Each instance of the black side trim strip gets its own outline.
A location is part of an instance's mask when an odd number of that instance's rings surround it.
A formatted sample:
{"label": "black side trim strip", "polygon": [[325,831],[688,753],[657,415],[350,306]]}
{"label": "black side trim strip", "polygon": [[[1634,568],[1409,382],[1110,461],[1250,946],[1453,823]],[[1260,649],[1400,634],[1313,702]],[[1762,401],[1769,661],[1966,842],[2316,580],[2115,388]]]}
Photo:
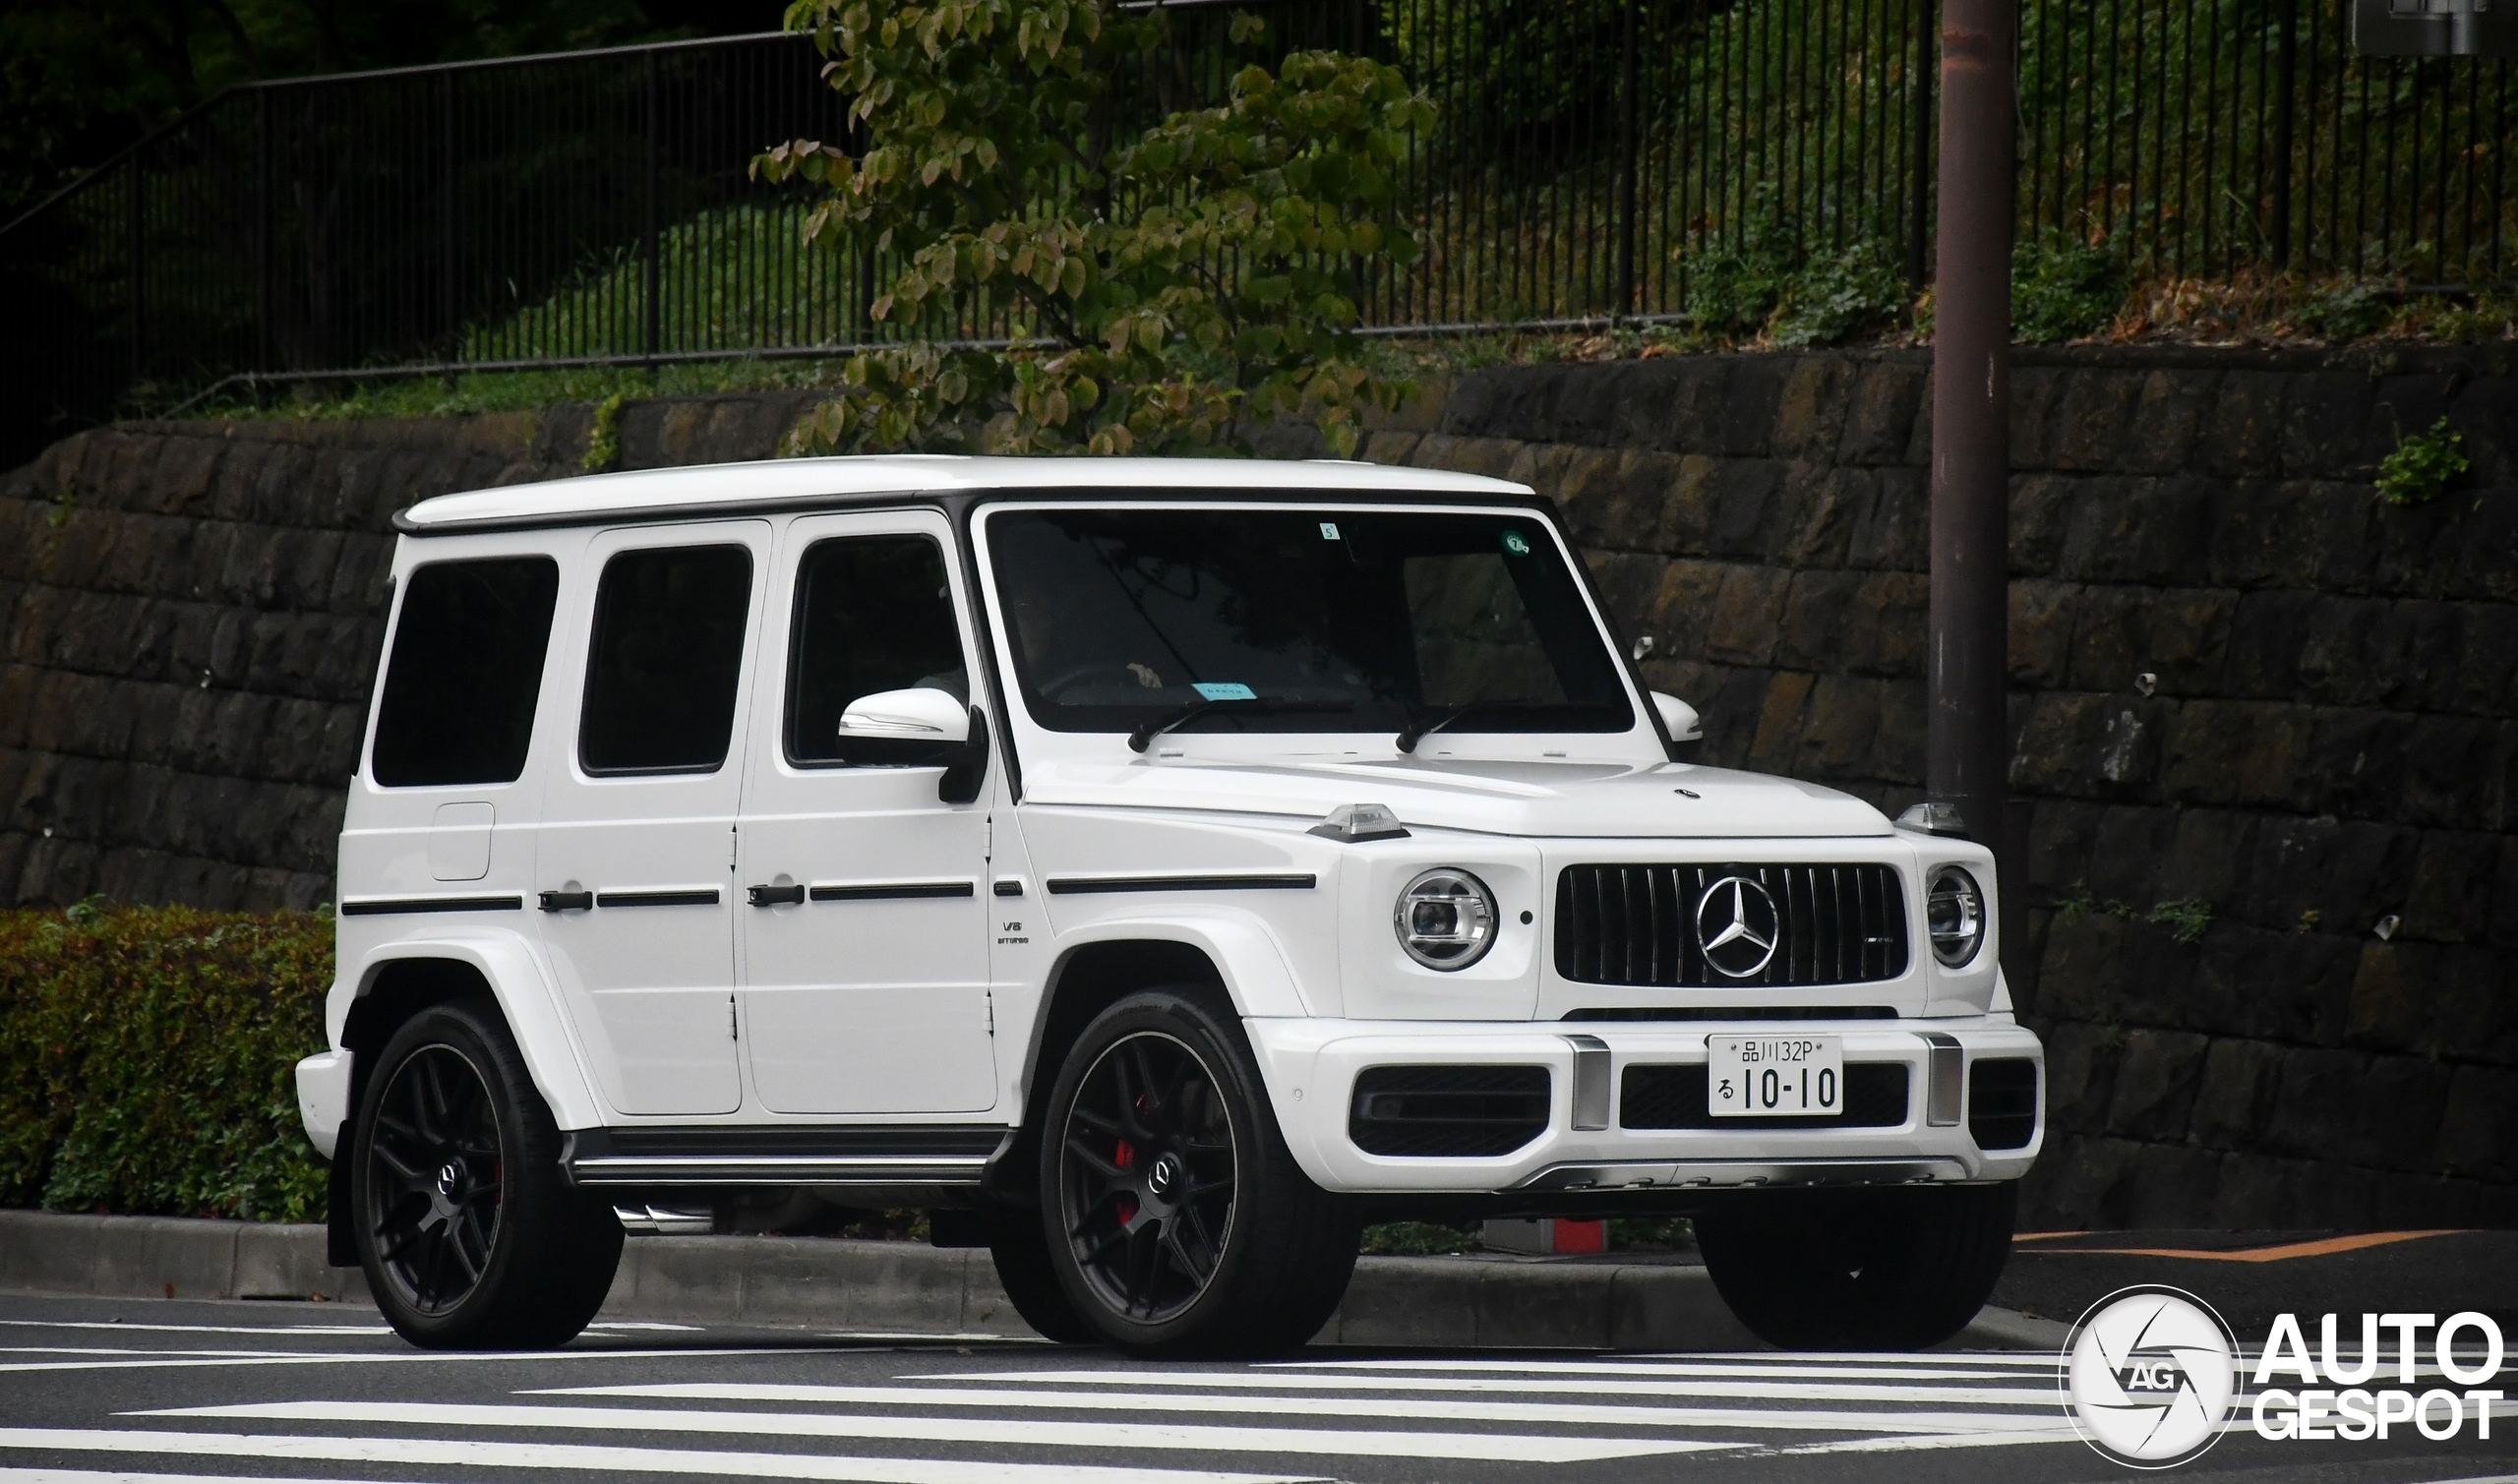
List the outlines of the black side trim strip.
{"label": "black side trim strip", "polygon": [[1799,1021],[1884,1020],[1898,1018],[1896,1009],[1885,1006],[1766,1006],[1762,1007],[1624,1007],[1576,1009],[1561,1017],[1565,1022],[1776,1022]]}
{"label": "black side trim strip", "polygon": [[810,887],[809,899],[816,902],[937,898],[968,898],[975,895],[975,884],[969,881],[912,882]]}
{"label": "black side trim strip", "polygon": [[984,1157],[993,1153],[1010,1134],[1006,1125],[950,1124],[946,1125],[849,1125],[656,1126],[601,1128],[572,1131],[570,1135],[570,1158],[616,1157],[824,1157],[838,1158],[914,1156]]}
{"label": "black side trim strip", "polygon": [[721,892],[714,888],[702,890],[651,890],[597,893],[596,904],[599,908],[695,906],[715,906],[721,901]]}
{"label": "black side trim strip", "polygon": [[492,911],[522,911],[524,902],[520,895],[504,896],[417,898],[407,899],[372,899],[341,902],[337,910],[341,916],[357,916]]}
{"label": "black side trim strip", "polygon": [[1306,874],[1258,874],[1067,878],[1052,878],[1046,883],[1050,894],[1232,890],[1308,890],[1317,887],[1316,875]]}

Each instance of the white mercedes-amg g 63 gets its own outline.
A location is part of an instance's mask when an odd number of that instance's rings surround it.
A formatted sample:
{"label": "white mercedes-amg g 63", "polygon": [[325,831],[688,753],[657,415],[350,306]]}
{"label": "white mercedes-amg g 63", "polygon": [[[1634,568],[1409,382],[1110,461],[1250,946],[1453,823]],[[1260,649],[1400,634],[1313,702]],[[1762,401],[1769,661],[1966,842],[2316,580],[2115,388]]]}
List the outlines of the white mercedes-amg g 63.
{"label": "white mercedes-amg g 63", "polygon": [[1049,1337],[1205,1354],[1300,1344],[1339,1303],[1367,1219],[1687,1213],[1716,1285],[1745,1324],[1784,1346],[1929,1345],[1966,1324],[2007,1256],[2015,1187],[2041,1141],[2041,1044],[2016,1022],[1998,967],[1991,855],[1826,789],[1689,763],[1696,714],[1642,685],[1548,501],[1496,480],[1341,462],[901,457],[785,461],[616,475],[434,498],[402,514],[383,666],[341,838],[330,1049],[297,1069],[308,1135],[332,1163],[333,1261],[358,1264],[393,1326],[424,1346],[558,1343],[597,1312],[629,1229],[691,1230],[738,1207],[925,1208],[938,1241],[987,1246],[1022,1317]]}

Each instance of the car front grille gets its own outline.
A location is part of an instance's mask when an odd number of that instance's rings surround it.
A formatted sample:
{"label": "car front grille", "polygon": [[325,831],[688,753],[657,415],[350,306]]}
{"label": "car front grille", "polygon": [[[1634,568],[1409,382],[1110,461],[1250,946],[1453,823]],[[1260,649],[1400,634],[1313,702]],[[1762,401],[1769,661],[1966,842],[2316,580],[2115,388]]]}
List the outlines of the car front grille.
{"label": "car front grille", "polygon": [[1838,1114],[1812,1116],[1715,1116],[1709,1110],[1708,1068],[1705,1063],[1629,1066],[1623,1075],[1619,1121],[1622,1128],[1653,1130],[1681,1129],[1847,1128],[1895,1127],[1908,1121],[1909,1068],[1903,1063],[1849,1063],[1844,1067],[1845,1102]]}
{"label": "car front grille", "polygon": [[[1557,876],[1554,930],[1555,970],[1567,980],[1588,983],[1668,987],[1789,986],[1868,982],[1894,979],[1906,973],[1909,940],[1897,870],[1882,863],[1723,865],[1636,863],[1568,865]],[[1709,963],[1698,930],[1699,911],[1710,890],[1734,877],[1766,894],[1773,909],[1773,953],[1745,975]],[[1727,890],[1712,911],[1727,921]]]}
{"label": "car front grille", "polygon": [[1350,1109],[1349,1136],[1358,1149],[1378,1156],[1423,1158],[1493,1158],[1524,1147],[1545,1131],[1550,1117],[1550,1073],[1545,1066],[1413,1065],[1369,1067],[1356,1078]]}

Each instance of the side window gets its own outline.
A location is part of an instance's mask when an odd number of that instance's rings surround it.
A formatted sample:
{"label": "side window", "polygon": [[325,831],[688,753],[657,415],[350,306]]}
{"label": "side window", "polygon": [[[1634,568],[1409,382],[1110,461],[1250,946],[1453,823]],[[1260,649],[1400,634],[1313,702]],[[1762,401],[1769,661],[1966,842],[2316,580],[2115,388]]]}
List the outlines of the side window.
{"label": "side window", "polygon": [[590,774],[715,772],[728,756],[749,601],[751,558],[742,545],[622,551],[606,563],[596,599],[578,743],[580,764]]}
{"label": "side window", "polygon": [[798,566],[784,745],[790,763],[827,766],[846,761],[837,731],[847,705],[862,696],[881,691],[926,686],[945,690],[968,704],[969,683],[941,548],[930,537],[906,535],[842,538],[819,541],[806,551]]}
{"label": "side window", "polygon": [[373,742],[370,776],[382,787],[506,784],[519,778],[526,760],[558,589],[558,564],[545,556],[430,564],[413,570],[405,585]]}

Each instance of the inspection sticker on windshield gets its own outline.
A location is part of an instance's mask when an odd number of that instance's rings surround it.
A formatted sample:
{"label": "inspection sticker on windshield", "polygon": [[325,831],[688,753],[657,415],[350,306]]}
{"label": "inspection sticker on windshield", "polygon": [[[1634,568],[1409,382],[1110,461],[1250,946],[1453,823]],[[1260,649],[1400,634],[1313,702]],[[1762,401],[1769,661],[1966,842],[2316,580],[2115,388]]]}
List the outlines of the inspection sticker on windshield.
{"label": "inspection sticker on windshield", "polygon": [[1319,523],[1319,530],[1324,540],[1336,541],[1341,539],[1339,528],[1335,522],[1324,521]]}
{"label": "inspection sticker on windshield", "polygon": [[1204,700],[1215,701],[1257,700],[1256,692],[1244,683],[1193,683],[1193,687]]}
{"label": "inspection sticker on windshield", "polygon": [[1514,556],[1528,556],[1530,551],[1529,543],[1520,532],[1507,529],[1502,536],[1502,546],[1507,553]]}
{"label": "inspection sticker on windshield", "polygon": [[1842,1038],[1827,1036],[1768,1035],[1708,1037],[1708,1094],[1709,1114],[1717,1116],[1830,1115],[1843,1112]]}

